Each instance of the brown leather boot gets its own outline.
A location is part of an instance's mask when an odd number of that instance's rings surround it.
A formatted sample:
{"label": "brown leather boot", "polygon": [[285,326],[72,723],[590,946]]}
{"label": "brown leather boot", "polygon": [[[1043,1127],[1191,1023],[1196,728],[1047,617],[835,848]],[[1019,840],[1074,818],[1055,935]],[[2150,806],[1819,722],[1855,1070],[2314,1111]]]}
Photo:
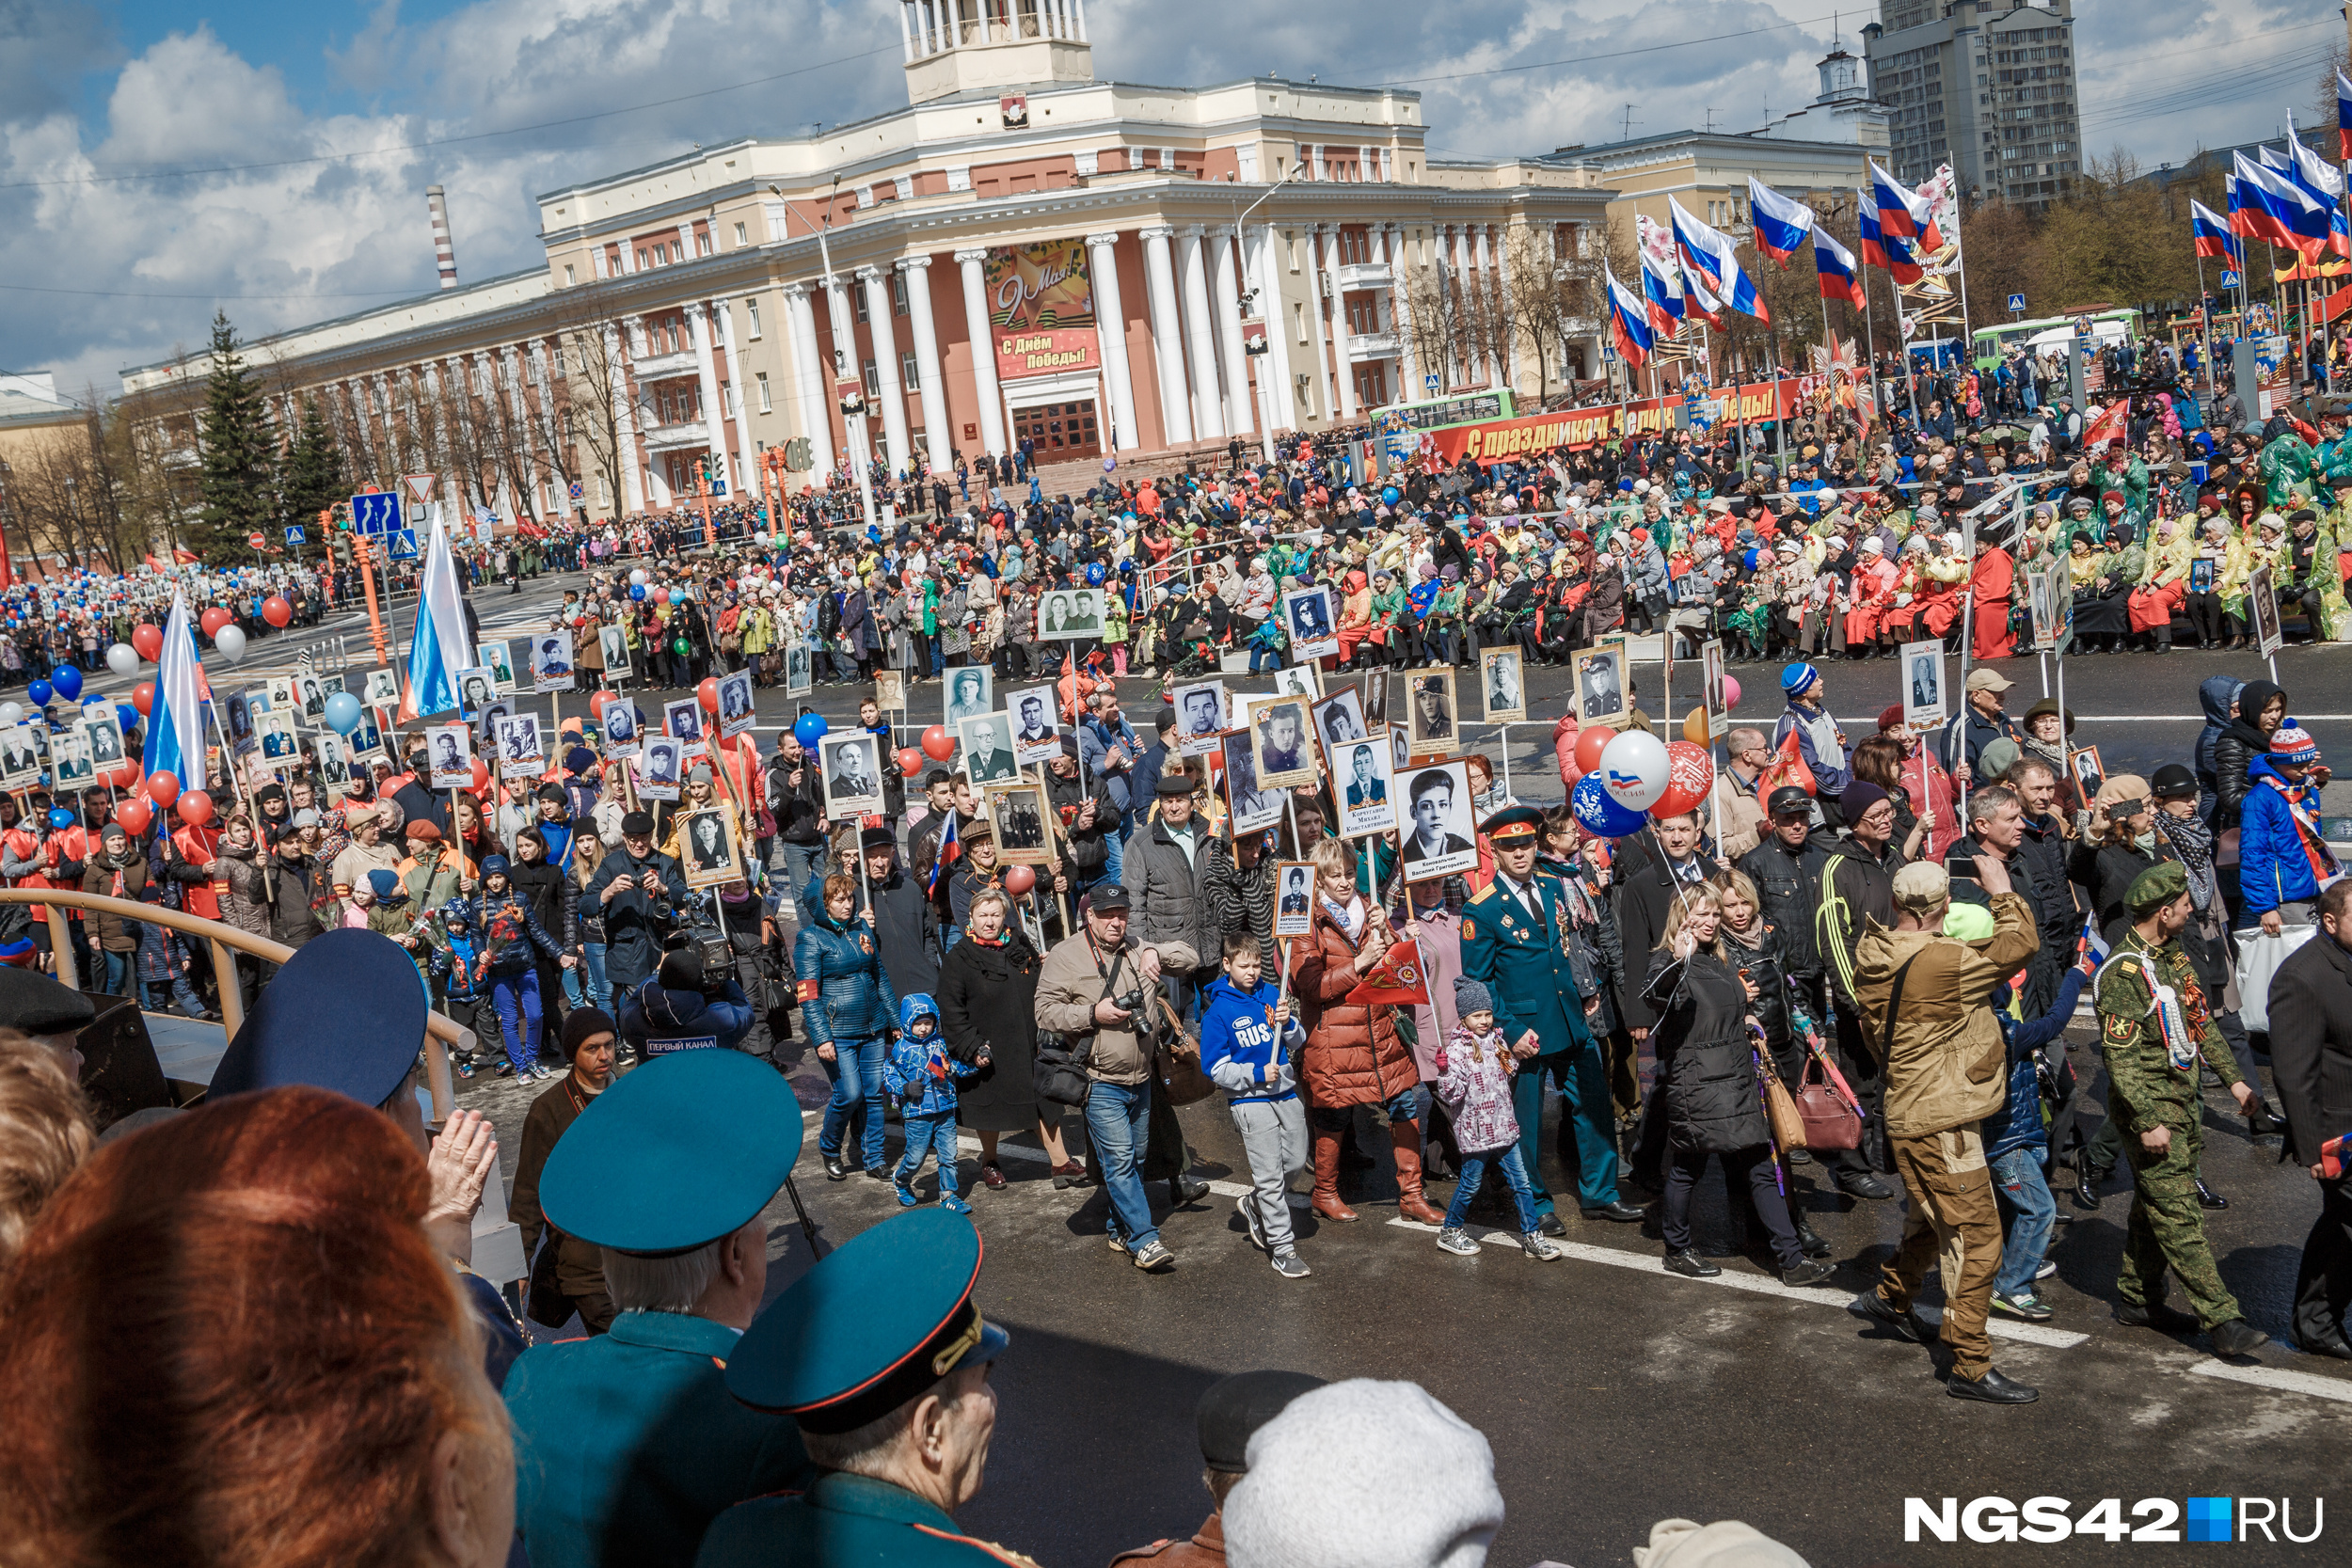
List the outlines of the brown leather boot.
{"label": "brown leather boot", "polygon": [[1399,1209],[1401,1216],[1420,1223],[1443,1226],[1444,1213],[1425,1201],[1422,1189],[1422,1167],[1420,1150],[1420,1130],[1417,1122],[1406,1120],[1391,1120],[1392,1150],[1400,1191]]}
{"label": "brown leather boot", "polygon": [[1311,1202],[1312,1212],[1321,1217],[1340,1222],[1353,1222],[1360,1217],[1340,1199],[1337,1190],[1341,1140],[1340,1133],[1324,1132],[1319,1129],[1314,1132],[1312,1148],[1315,1177]]}

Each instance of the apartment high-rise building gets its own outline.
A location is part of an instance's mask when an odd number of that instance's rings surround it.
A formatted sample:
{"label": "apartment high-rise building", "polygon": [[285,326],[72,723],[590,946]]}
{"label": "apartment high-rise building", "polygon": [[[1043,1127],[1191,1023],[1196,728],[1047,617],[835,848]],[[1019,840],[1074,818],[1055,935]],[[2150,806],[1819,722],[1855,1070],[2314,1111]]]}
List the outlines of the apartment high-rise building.
{"label": "apartment high-rise building", "polygon": [[1892,171],[1909,184],[1929,178],[1940,164],[1950,162],[1969,200],[2001,199],[2028,209],[2047,204],[2081,171],[2080,113],[2073,34],[2072,0],[1882,0],[1880,20],[1863,28],[1872,95],[1889,110]]}

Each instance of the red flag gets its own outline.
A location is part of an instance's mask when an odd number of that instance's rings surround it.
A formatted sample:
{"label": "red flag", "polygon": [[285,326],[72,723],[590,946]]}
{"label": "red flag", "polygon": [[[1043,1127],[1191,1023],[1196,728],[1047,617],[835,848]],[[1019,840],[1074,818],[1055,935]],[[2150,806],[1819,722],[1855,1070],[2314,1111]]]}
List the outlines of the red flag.
{"label": "red flag", "polygon": [[1757,782],[1759,797],[1768,800],[1773,790],[1790,784],[1798,785],[1809,796],[1816,792],[1817,783],[1802,755],[1801,732],[1792,727]]}
{"label": "red flag", "polygon": [[1417,942],[1399,940],[1345,998],[1345,1005],[1363,1006],[1376,1003],[1429,1005],[1426,970]]}
{"label": "red flag", "polygon": [[2082,441],[2083,451],[2096,451],[2106,441],[2128,439],[2127,419],[2129,404],[2120,397],[2085,431]]}

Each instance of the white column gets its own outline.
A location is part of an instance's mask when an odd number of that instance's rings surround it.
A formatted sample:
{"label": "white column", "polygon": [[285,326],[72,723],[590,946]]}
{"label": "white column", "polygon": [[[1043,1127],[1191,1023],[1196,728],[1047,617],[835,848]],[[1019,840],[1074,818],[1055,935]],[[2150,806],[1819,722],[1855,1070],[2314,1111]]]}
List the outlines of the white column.
{"label": "white column", "polygon": [[1243,345],[1238,293],[1237,254],[1232,229],[1220,228],[1214,233],[1210,254],[1210,287],[1217,317],[1218,341],[1225,373],[1229,430],[1238,434],[1260,429],[1250,397],[1247,356]]}
{"label": "white column", "polygon": [[1184,232],[1180,255],[1183,293],[1183,312],[1187,331],[1188,355],[1194,395],[1193,408],[1195,428],[1200,439],[1222,437],[1226,428],[1218,382],[1214,319],[1211,315],[1200,226],[1190,226]]}
{"label": "white column", "polygon": [[[826,388],[829,408],[836,385],[845,378],[856,384],[863,395],[862,369],[856,358],[853,309],[850,303],[849,282],[836,275],[824,278],[836,360]],[[844,416],[846,457],[861,473],[873,456],[866,417],[851,418]]]}
{"label": "white column", "polygon": [[905,63],[912,63],[916,57],[912,29],[908,13],[908,5],[901,3],[896,7],[899,15]]}
{"label": "white column", "polygon": [[[1500,277],[1496,263],[1500,253],[1492,240],[1492,225],[1481,224],[1475,230],[1477,262],[1481,275],[1482,294],[1491,299],[1497,296],[1492,293],[1500,288]],[[1486,355],[1489,385],[1497,387],[1505,386],[1505,351],[1492,338],[1494,313],[1490,310],[1481,312],[1489,328]]]}
{"label": "white column", "polygon": [[1165,439],[1170,445],[1187,443],[1193,438],[1188,408],[1181,329],[1169,244],[1173,227],[1162,225],[1139,230],[1145,245],[1152,343],[1157,369]]}
{"label": "white column", "polygon": [[[955,251],[954,259],[959,264],[968,341],[972,348],[976,393],[979,402],[979,424],[983,450],[991,456],[1002,457],[1008,453],[1003,398],[996,372],[995,342],[985,293],[984,263],[988,253],[983,247]],[[1099,323],[1105,308],[1098,269],[1095,292]],[[1089,256],[1099,269],[1107,260]],[[1109,298],[1115,300],[1115,278]],[[1106,369],[1110,360],[1104,353]]]}
{"label": "white column", "polygon": [[1327,420],[1336,418],[1337,410],[1327,378],[1329,366],[1328,333],[1324,311],[1325,293],[1322,286],[1323,256],[1322,226],[1311,226],[1307,231],[1307,313],[1311,328],[1310,348],[1314,397],[1311,404],[1315,412]]}
{"label": "white column", "polygon": [[1073,0],[1076,28],[1076,37],[1079,41],[1087,41],[1088,36],[1085,9],[1085,0]]}
{"label": "white column", "polygon": [[[1098,342],[1104,369],[1115,443],[1119,451],[1134,451],[1140,447],[1133,388],[1132,368],[1127,355],[1124,315],[1115,249],[1119,235],[1114,230],[1087,235],[1091,283],[1096,306]],[[966,290],[967,311],[980,295],[977,261],[968,264]],[[993,343],[986,346],[983,356],[991,360],[989,374],[993,383]],[[985,313],[977,321],[986,323]]]}
{"label": "white column", "polygon": [[729,475],[731,495],[739,500],[747,490],[756,493],[758,473],[755,446],[751,433],[749,405],[754,385],[733,331],[731,304],[723,300],[714,303],[713,310],[718,325],[720,345],[726,351],[735,403],[732,418],[736,435],[736,459]]}
{"label": "white column", "polygon": [[1382,228],[1383,249],[1390,270],[1391,285],[1380,293],[1379,325],[1383,332],[1393,336],[1397,342],[1398,385],[1391,390],[1392,401],[1409,401],[1422,395],[1410,332],[1406,330],[1397,302],[1405,282],[1401,230],[1393,224]]}
{"label": "white column", "polygon": [[1353,365],[1350,352],[1351,329],[1346,318],[1343,295],[1338,287],[1337,272],[1340,264],[1336,228],[1327,227],[1318,233],[1318,246],[1324,261],[1324,272],[1330,279],[1332,287],[1329,295],[1340,407],[1344,418],[1352,421],[1359,417],[1359,405],[1353,374]]}
{"label": "white column", "polygon": [[926,424],[926,449],[930,466],[939,472],[949,468],[948,455],[953,446],[929,282],[930,255],[906,259],[899,263],[909,296],[913,337],[920,383],[918,394]]}
{"label": "white column", "polygon": [[733,483],[723,430],[725,413],[720,394],[712,348],[713,331],[709,317],[710,307],[702,300],[691,301],[683,308],[696,359],[703,426],[715,477]]}
{"label": "white column", "polygon": [[907,467],[912,456],[904,406],[904,392],[897,361],[892,303],[884,274],[879,267],[867,266],[857,269],[868,313],[868,325],[877,363],[877,377],[887,463],[894,474]]}
{"label": "white column", "polygon": [[[638,459],[636,424],[624,359],[622,328],[609,325],[602,328],[606,356],[610,365],[615,443],[619,450],[623,494],[614,498],[615,517],[641,508],[644,503]],[[628,325],[633,327],[635,319],[630,317]]]}
{"label": "white column", "polygon": [[1294,374],[1291,356],[1290,326],[1280,283],[1281,273],[1279,239],[1271,222],[1259,230],[1257,279],[1261,308],[1268,326],[1269,357],[1272,361],[1271,400],[1268,420],[1268,432],[1299,427],[1294,394]]}
{"label": "white column", "polygon": [[800,432],[810,440],[812,460],[818,474],[830,471],[837,462],[831,429],[831,381],[820,369],[809,284],[793,283],[783,290],[787,316]]}

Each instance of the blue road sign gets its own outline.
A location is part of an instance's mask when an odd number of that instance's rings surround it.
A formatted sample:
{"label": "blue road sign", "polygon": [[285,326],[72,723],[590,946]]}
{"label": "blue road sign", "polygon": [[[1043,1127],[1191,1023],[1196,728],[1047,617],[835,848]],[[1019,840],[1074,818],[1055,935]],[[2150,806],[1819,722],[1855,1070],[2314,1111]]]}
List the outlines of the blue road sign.
{"label": "blue road sign", "polygon": [[579,500],[584,498],[584,486],[576,481],[569,484],[569,499]]}
{"label": "blue road sign", "polygon": [[304,544],[307,540],[307,531],[302,526],[289,526],[285,528],[286,543],[291,546]]}
{"label": "blue road sign", "polygon": [[2023,314],[2026,309],[2026,298],[2023,293],[2012,293],[2008,297],[2008,308],[2012,313]]}
{"label": "blue road sign", "polygon": [[2236,270],[2226,270],[2221,273],[2219,286],[2224,290],[2239,288],[2242,283],[2242,275]]}
{"label": "blue road sign", "polygon": [[397,529],[389,533],[389,556],[395,560],[413,560],[418,556],[419,550],[415,531],[408,529]]}
{"label": "blue road sign", "polygon": [[378,492],[353,496],[351,502],[354,531],[362,534],[382,534],[399,528],[399,499],[394,493]]}
{"label": "blue road sign", "polygon": [[1434,373],[1424,373],[1424,388],[1427,392],[1434,394],[1439,390],[1440,385],[1439,377]]}

